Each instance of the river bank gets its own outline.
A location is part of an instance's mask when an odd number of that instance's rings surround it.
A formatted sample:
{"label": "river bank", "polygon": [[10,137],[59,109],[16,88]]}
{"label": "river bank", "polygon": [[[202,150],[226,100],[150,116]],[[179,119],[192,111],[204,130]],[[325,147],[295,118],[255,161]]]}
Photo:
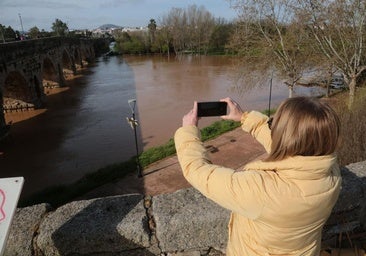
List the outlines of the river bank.
{"label": "river bank", "polygon": [[[153,196],[163,194],[171,193],[180,189],[192,187],[185,179],[182,174],[176,155],[175,155],[165,158],[150,165],[143,169],[143,176],[139,179],[136,172],[130,173],[123,178],[114,181],[94,189],[76,199],[89,199],[108,196],[136,193]],[[227,132],[211,140],[205,141],[204,143],[214,164],[220,165],[240,171],[246,163],[265,156],[266,154],[264,149],[257,141],[253,139],[251,135],[242,131],[240,126],[232,131]]]}
{"label": "river bank", "polygon": [[[95,172],[91,172],[75,182],[71,184],[56,186],[52,186],[30,196],[21,198],[20,202],[20,206],[27,206],[47,202],[55,206],[61,205],[71,201],[100,187],[108,186],[121,180],[125,181],[127,175],[127,182],[129,177],[133,176],[137,177],[137,166],[134,156],[127,161],[113,164],[100,169]],[[164,160],[175,154],[175,149],[174,142],[171,138],[168,142],[160,146],[151,148],[143,152],[139,156],[139,160],[140,166],[143,170],[143,174],[151,173],[151,168],[155,168],[153,164],[164,162]],[[221,135],[233,130],[239,126],[239,122],[225,121],[221,120],[213,123],[209,126],[201,128],[203,141],[209,140],[213,140]],[[133,185],[140,193],[144,193],[144,179],[138,178],[137,180],[131,181],[124,184]],[[95,195],[98,197],[103,195]],[[232,142],[236,141],[234,138]],[[158,169],[163,169],[159,167]]]}

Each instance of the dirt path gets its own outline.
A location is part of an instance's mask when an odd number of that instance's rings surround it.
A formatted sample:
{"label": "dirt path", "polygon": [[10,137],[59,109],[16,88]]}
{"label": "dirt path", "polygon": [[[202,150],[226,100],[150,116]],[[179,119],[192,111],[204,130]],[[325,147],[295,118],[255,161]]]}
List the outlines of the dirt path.
{"label": "dirt path", "polygon": [[[137,178],[137,174],[130,174],[126,177],[113,183],[107,184],[89,192],[79,199],[87,199],[107,196],[137,193],[154,196],[155,195],[174,192],[180,189],[190,187],[190,185],[183,176],[176,156],[175,155],[155,163],[144,169],[142,178]],[[238,128],[233,131],[226,133],[215,139],[205,142],[205,146],[210,152],[211,158],[213,163],[237,170],[241,170],[244,165],[250,161],[265,156],[265,152],[262,146],[257,142],[248,134]]]}

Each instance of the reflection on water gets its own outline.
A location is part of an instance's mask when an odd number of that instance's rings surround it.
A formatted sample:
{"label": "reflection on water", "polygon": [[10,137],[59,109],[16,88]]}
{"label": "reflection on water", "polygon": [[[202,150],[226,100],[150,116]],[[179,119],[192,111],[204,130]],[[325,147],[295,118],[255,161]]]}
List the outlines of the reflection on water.
{"label": "reflection on water", "polygon": [[[2,145],[4,153],[0,158],[1,164],[1,177],[25,176],[23,195],[27,195],[51,185],[55,185],[73,182],[84,175],[108,164],[126,160],[135,154],[133,131],[125,120],[132,115],[128,103],[129,99],[137,98],[137,118],[140,122],[138,134],[140,147],[144,149],[164,143],[173,136],[176,129],[180,126],[182,116],[191,109],[194,100],[201,101],[216,100],[228,96],[233,98],[245,109],[267,109],[269,89],[268,84],[239,96],[232,89],[233,70],[230,59],[226,57],[185,57],[180,60],[160,57],[112,57],[108,59],[101,59],[94,65],[83,71],[81,76],[69,82],[67,88],[61,89],[59,93],[47,95],[47,108],[30,112],[6,114],[7,123],[13,119],[12,138]],[[272,98],[274,106],[287,97],[288,92],[286,87],[275,82],[273,87]],[[200,127],[207,125],[217,118],[203,118],[200,122]],[[309,92],[299,91],[300,95]]]}

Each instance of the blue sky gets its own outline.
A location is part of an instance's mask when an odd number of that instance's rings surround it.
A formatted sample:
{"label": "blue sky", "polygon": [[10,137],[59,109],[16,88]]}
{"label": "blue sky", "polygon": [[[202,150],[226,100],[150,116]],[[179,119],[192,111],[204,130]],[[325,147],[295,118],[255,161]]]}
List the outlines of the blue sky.
{"label": "blue sky", "polygon": [[104,24],[113,24],[127,27],[146,26],[151,18],[155,19],[159,25],[159,19],[170,11],[172,7],[185,8],[191,5],[203,6],[216,17],[221,17],[232,21],[236,16],[236,12],[231,8],[229,0],[0,0],[0,24],[7,26],[11,26],[13,29],[21,31],[21,25],[20,20],[22,20],[24,30],[26,31],[30,28],[36,26],[40,29],[44,29],[50,32],[53,21],[57,18],[68,24],[69,29],[92,29]]}

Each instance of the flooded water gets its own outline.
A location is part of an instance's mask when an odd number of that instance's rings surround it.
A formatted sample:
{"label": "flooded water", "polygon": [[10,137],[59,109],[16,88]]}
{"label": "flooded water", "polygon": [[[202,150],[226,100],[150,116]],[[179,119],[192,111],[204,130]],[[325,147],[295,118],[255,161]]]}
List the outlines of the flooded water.
{"label": "flooded water", "polygon": [[[26,196],[50,186],[70,183],[89,173],[107,165],[126,160],[135,155],[134,133],[125,118],[132,115],[128,103],[129,99],[136,99],[137,104],[136,111],[138,122],[138,142],[141,149],[163,144],[173,137],[175,130],[180,126],[182,116],[192,108],[194,100],[201,101],[217,100],[228,96],[233,98],[245,109],[265,109],[268,105],[269,88],[268,84],[240,95],[232,89],[234,71],[231,59],[227,57],[185,57],[179,60],[173,58],[140,56],[136,57],[122,57],[100,58],[96,63],[81,71],[79,76],[68,82],[66,88],[54,89],[47,89],[47,106],[37,111],[6,114],[6,122],[13,121],[11,137],[2,146],[3,153],[0,157],[1,169],[0,177],[25,176],[25,183],[22,196]],[[276,106],[288,96],[287,88],[279,82],[273,82],[272,106]],[[200,121],[200,127],[206,126],[218,118],[205,118]],[[309,94],[307,90],[299,90],[298,94]]]}

